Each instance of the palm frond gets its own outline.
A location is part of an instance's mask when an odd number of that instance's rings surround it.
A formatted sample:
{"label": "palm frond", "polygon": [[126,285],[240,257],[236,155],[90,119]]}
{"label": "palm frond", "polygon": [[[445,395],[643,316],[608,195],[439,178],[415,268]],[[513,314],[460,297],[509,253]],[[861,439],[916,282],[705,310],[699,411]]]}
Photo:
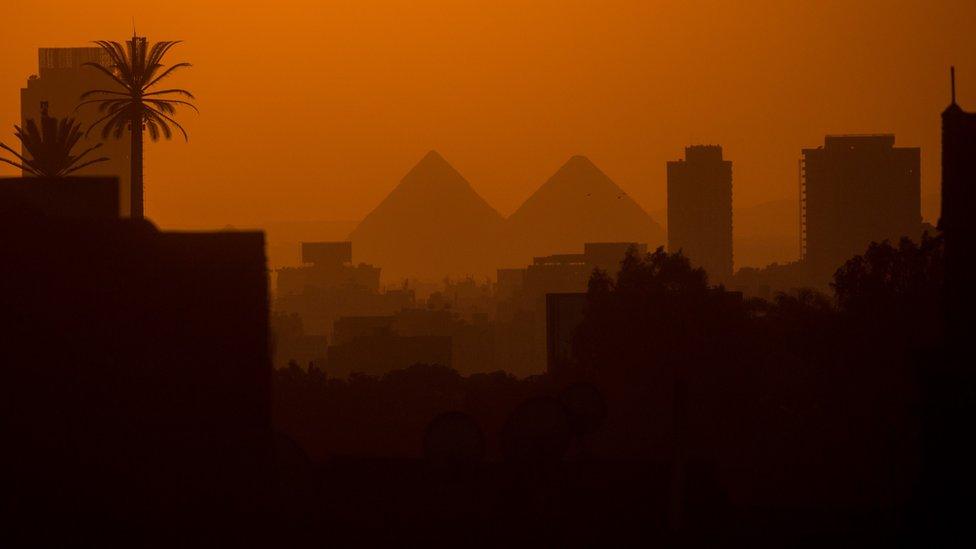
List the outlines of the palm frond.
{"label": "palm frond", "polygon": [[103,49],[110,57],[114,65],[124,64],[126,62],[124,49],[119,42],[113,41],[98,40],[93,42]]}
{"label": "palm frond", "polygon": [[158,100],[146,100],[146,103],[150,104],[161,112],[169,114],[175,114],[175,107],[169,103]]}
{"label": "palm frond", "polygon": [[105,139],[111,135],[117,138],[121,137],[121,132],[128,127],[127,126],[130,121],[129,113],[125,111],[120,111],[115,113],[111,113],[102,119],[108,119],[104,125],[100,136]]}
{"label": "palm frond", "polygon": [[193,66],[190,63],[182,62],[171,66],[167,69],[161,74],[148,83],[143,85],[142,89],[147,90],[174,71],[181,68],[188,68]]}
{"label": "palm frond", "polygon": [[2,162],[11,165],[29,173],[36,176],[41,175],[27,165],[25,165],[14,162],[0,156],[0,162]]}
{"label": "palm frond", "polygon": [[156,110],[151,107],[147,107],[149,111],[160,117],[167,122],[173,125],[180,130],[184,137],[185,141],[189,142],[188,141],[188,134],[184,128],[175,120],[163,113]]}
{"label": "palm frond", "polygon": [[94,68],[102,72],[107,75],[124,88],[130,90],[131,90],[130,86],[123,79],[116,75],[113,71],[106,67],[98,63],[94,62],[86,62],[81,66],[86,66]]}
{"label": "palm frond", "polygon": [[35,175],[39,175],[33,166],[33,163],[30,159],[26,158],[12,148],[1,142],[0,143],[0,148],[1,148],[13,154],[16,158],[20,160],[20,164],[0,157],[0,160],[6,163],[20,168]]}
{"label": "palm frond", "polygon": [[123,96],[127,97],[131,97],[131,93],[127,92],[123,92],[110,90],[98,89],[90,90],[82,93],[79,99],[83,100],[93,95],[98,94],[106,94]]}
{"label": "palm frond", "polygon": [[160,134],[160,130],[159,126],[154,118],[150,117],[146,119],[146,126],[149,131],[151,140],[155,142],[159,140]]}
{"label": "palm frond", "polygon": [[162,134],[165,139],[168,140],[172,138],[172,130],[167,122],[161,117],[154,113],[147,113],[147,121],[151,121],[156,124],[159,130]]}
{"label": "palm frond", "polygon": [[119,140],[125,130],[137,131],[137,128],[133,125],[135,122],[129,112],[125,111],[119,111],[106,123],[102,133],[103,137],[112,137]]}
{"label": "palm frond", "polygon": [[12,148],[1,142],[0,143],[0,148],[4,149],[13,154],[22,162],[26,164],[30,164],[30,160],[26,158]]}
{"label": "palm frond", "polygon": [[156,43],[151,50],[147,63],[150,65],[158,65],[167,52],[175,45],[182,43],[182,40],[177,40],[175,41],[164,41]]}
{"label": "palm frond", "polygon": [[70,174],[90,165],[110,160],[108,157],[101,157],[89,161],[79,165],[73,167],[64,171],[61,175],[66,175]]}
{"label": "palm frond", "polygon": [[166,89],[143,94],[143,97],[162,95],[172,93],[183,95],[191,99],[195,99],[194,95],[188,91],[183,89]]}
{"label": "palm frond", "polygon": [[[87,137],[92,130],[104,121],[118,114],[119,112],[115,111],[109,113],[90,124],[84,135]],[[103,133],[102,137],[105,138],[107,134]]]}
{"label": "palm frond", "polygon": [[146,101],[154,104],[154,105],[158,103],[162,104],[175,105],[183,105],[189,107],[199,114],[199,109],[192,103],[180,100],[168,99],[156,99],[154,100],[148,100]]}
{"label": "palm frond", "polygon": [[84,157],[90,152],[99,148],[104,144],[100,142],[90,147],[71,159],[72,163],[75,163],[79,161]]}

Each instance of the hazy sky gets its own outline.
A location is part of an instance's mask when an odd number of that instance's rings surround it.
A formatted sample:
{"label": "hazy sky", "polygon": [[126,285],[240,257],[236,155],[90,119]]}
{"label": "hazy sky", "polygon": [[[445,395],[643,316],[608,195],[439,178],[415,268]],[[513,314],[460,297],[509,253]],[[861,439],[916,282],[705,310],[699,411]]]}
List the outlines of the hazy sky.
{"label": "hazy sky", "polygon": [[81,46],[94,39],[124,39],[131,34],[133,16],[139,32],[153,40],[184,39],[168,59],[190,61],[196,66],[171,81],[194,90],[202,113],[180,116],[191,134],[190,142],[147,143],[147,215],[164,226],[247,224],[271,220],[361,219],[430,148],[440,151],[502,215],[508,215],[573,153],[587,155],[650,212],[665,206],[665,161],[679,157],[688,143],[720,143],[734,164],[735,200],[739,206],[796,196],[799,149],[820,144],[825,133],[894,132],[899,145],[922,147],[923,195],[939,192],[939,112],[948,102],[948,65],[956,63],[960,103],[976,111],[976,1],[753,2],[555,1],[225,1],[170,0],[166,2],[10,0],[4,3],[0,47],[0,140],[12,142],[12,125],[19,120],[19,89],[36,69],[38,46]]}

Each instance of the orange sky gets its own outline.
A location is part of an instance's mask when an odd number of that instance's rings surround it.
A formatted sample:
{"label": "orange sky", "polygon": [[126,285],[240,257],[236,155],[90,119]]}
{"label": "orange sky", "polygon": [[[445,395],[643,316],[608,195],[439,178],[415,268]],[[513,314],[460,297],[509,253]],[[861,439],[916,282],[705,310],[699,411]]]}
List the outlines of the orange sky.
{"label": "orange sky", "polygon": [[[38,46],[78,46],[94,39],[125,39],[133,21],[150,40],[185,39],[169,59],[192,61],[196,66],[172,81],[195,91],[202,113],[181,116],[191,134],[190,142],[147,144],[147,215],[164,227],[245,225],[282,220],[358,219],[365,215],[430,148],[440,151],[502,215],[508,215],[572,154],[586,154],[651,213],[665,206],[665,161],[679,157],[687,143],[718,143],[733,162],[737,206],[796,196],[799,148],[821,144],[825,133],[894,132],[900,145],[922,147],[923,196],[939,192],[939,112],[948,102],[947,66],[956,63],[960,103],[976,110],[976,2],[901,1],[825,2],[741,2],[569,1],[312,1],[240,2],[177,0],[147,3],[111,0],[61,1],[16,0],[5,2],[0,41],[0,140],[10,143],[19,114],[19,89],[36,69]],[[14,173],[0,166],[0,176]]]}

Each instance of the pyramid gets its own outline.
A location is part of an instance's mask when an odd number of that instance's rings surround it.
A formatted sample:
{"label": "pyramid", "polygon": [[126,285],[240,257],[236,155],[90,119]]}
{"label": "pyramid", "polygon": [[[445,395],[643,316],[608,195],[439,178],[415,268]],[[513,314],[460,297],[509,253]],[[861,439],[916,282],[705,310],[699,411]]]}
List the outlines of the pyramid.
{"label": "pyramid", "polygon": [[394,280],[407,276],[438,281],[445,276],[475,275],[485,276],[493,273],[497,262],[497,249],[504,218],[476,193],[465,178],[435,151],[431,151],[407,173],[396,187],[350,234],[356,262],[368,262],[382,267],[384,280]]}
{"label": "pyramid", "polygon": [[536,256],[560,253],[576,253],[581,251],[585,242],[613,242],[632,241],[646,243],[652,249],[665,243],[664,230],[632,199],[585,156],[573,156],[508,218],[505,229],[505,249],[501,257],[506,266],[524,265]]}

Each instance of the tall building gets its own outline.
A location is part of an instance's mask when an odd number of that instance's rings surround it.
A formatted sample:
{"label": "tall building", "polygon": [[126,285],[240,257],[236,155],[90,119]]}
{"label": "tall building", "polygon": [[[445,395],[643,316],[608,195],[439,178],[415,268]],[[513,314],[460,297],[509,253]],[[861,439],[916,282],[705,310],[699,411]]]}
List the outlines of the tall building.
{"label": "tall building", "polygon": [[921,229],[920,194],[920,148],[894,147],[895,135],[856,135],[826,136],[824,146],[813,149],[802,149],[800,194],[801,256],[815,272],[831,272],[853,256],[864,252],[869,242],[887,240],[895,242],[905,235],[917,240]]}
{"label": "tall building", "polygon": [[693,264],[705,268],[712,282],[725,282],[731,277],[733,270],[732,205],[732,162],[723,158],[722,147],[713,145],[686,146],[684,160],[667,162],[668,236],[668,250],[673,253],[680,250]]}
{"label": "tall building", "polygon": [[[26,87],[21,89],[21,124],[32,118],[39,122],[41,114],[41,104],[46,102],[49,115],[56,118],[72,117],[81,123],[83,132],[100,117],[96,106],[88,105],[75,112],[84,92],[94,89],[116,89],[120,88],[108,76],[93,68],[83,66],[88,62],[97,62],[107,66],[111,61],[101,48],[85,47],[81,48],[39,48],[39,73],[29,77]],[[119,177],[120,213],[127,216],[129,211],[130,179],[130,137],[124,134],[119,140],[112,137],[102,140],[99,127],[87,137],[80,140],[76,147],[80,151],[102,141],[104,146],[90,154],[108,157],[108,161],[83,168],[72,175],[101,175]]]}
{"label": "tall building", "polygon": [[973,278],[976,273],[976,259],[974,253],[976,242],[976,221],[972,215],[976,206],[976,113],[965,112],[955,101],[954,74],[953,70],[952,102],[942,113],[942,195],[939,227],[945,236],[945,261],[947,320],[952,335],[958,337],[968,333],[973,311],[976,307],[976,293],[973,289]]}

